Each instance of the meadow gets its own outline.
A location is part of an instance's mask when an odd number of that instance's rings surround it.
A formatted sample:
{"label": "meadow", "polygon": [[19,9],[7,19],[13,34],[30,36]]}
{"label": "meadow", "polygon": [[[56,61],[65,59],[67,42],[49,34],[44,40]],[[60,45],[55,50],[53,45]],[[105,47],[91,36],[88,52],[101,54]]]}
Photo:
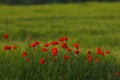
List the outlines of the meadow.
{"label": "meadow", "polygon": [[[120,64],[119,60],[120,56],[120,14],[120,2],[109,3],[105,2],[100,3],[94,2],[88,2],[86,3],[82,3],[56,4],[34,5],[0,5],[0,80],[120,80],[120,76],[118,76],[120,69]],[[50,46],[45,52],[41,51],[45,42],[58,41],[62,37],[68,37],[68,41],[65,42],[72,48],[72,52],[68,52],[59,46],[60,45]],[[104,52],[109,49],[110,53],[103,56],[96,54],[96,49],[101,48]],[[79,50],[80,50],[79,55],[74,54],[75,49],[73,45],[74,43],[78,43],[80,47]],[[51,48],[55,48],[56,46],[58,50],[57,56],[51,56]],[[17,46],[17,49],[5,50],[3,47],[7,45],[13,46],[13,45]],[[86,58],[86,55],[89,54],[88,49],[92,52],[91,56],[94,57],[93,60],[88,61]],[[40,41],[39,45],[35,47],[30,47],[31,42],[35,42],[36,41]],[[22,53],[26,51],[28,55],[22,58]],[[4,34],[8,34],[9,38],[4,40]],[[44,59],[46,61],[42,63],[44,64],[40,64],[40,59]],[[99,61],[95,62],[96,57],[99,58]],[[65,58],[65,55],[69,55],[69,57]],[[29,57],[30,61],[26,61]]]}

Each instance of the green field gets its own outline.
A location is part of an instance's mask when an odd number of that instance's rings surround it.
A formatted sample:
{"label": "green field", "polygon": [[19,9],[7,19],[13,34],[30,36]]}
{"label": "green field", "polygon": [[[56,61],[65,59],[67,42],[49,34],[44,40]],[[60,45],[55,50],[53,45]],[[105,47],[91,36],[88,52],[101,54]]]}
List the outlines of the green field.
{"label": "green field", "polygon": [[[96,2],[92,3],[88,2],[88,3],[61,4],[41,5],[18,5],[20,6],[14,5],[0,5],[0,80],[120,80],[120,77],[114,77],[114,74],[117,70],[119,73],[120,66],[115,65],[119,65],[120,51],[120,2],[112,3],[98,3]],[[45,42],[48,42],[53,40],[57,40],[61,37],[63,37],[64,36],[68,36],[69,38],[68,44],[71,45],[75,42],[79,42],[81,52],[79,56],[77,57],[73,55],[74,56],[71,56],[69,61],[63,62],[59,60],[56,64],[51,60],[45,62],[45,64],[41,65],[39,63],[39,59],[41,58],[45,58],[46,60],[47,55],[51,52],[46,52],[45,54],[40,52],[41,46],[36,48],[31,50],[28,46],[30,42],[37,40],[40,40],[40,45],[41,45]],[[84,56],[86,54],[86,50],[89,49],[93,51],[95,53],[96,48],[100,47],[104,50],[110,49],[110,53],[109,57],[107,54],[104,58],[99,57],[102,59],[100,63],[96,64],[90,64],[89,62],[85,61]],[[30,62],[26,63],[24,59],[21,56],[22,52],[26,50],[30,55],[31,53],[32,58]],[[17,45],[18,50],[14,51],[4,51],[3,48],[4,45],[15,45],[13,44]],[[5,33],[9,34],[9,39],[7,40],[4,39],[3,36]],[[58,60],[62,56],[62,52],[61,51],[61,55],[59,55]],[[32,40],[29,40],[29,37],[32,37]],[[113,55],[115,59],[112,57]],[[117,60],[118,62],[114,61]]]}

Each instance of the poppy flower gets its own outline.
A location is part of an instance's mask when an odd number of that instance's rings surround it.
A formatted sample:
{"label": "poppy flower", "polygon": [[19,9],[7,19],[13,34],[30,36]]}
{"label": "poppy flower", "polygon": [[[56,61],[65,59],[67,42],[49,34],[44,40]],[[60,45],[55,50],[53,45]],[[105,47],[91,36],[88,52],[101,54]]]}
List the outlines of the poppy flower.
{"label": "poppy flower", "polygon": [[70,48],[66,48],[68,52],[71,52],[73,50]]}
{"label": "poppy flower", "polygon": [[58,52],[57,48],[52,48],[51,52],[52,50],[52,56],[57,56],[57,52]]}
{"label": "poppy flower", "polygon": [[39,45],[41,43],[38,41],[36,41],[34,42],[35,46]]}
{"label": "poppy flower", "polygon": [[96,50],[97,52],[101,52],[103,50],[101,48],[97,48]]}
{"label": "poppy flower", "polygon": [[64,40],[67,41],[68,41],[68,37],[64,37]]}
{"label": "poppy flower", "polygon": [[42,48],[41,52],[46,52],[48,50],[46,48]]}
{"label": "poppy flower", "polygon": [[8,39],[9,35],[8,37],[8,34],[4,34],[4,39]]}
{"label": "poppy flower", "polygon": [[50,43],[52,46],[60,44],[56,41],[53,41]]}
{"label": "poppy flower", "polygon": [[22,55],[22,57],[25,57],[29,54],[27,52],[23,52]]}
{"label": "poppy flower", "polygon": [[92,57],[89,55],[87,55],[87,60],[91,62],[92,61]]}
{"label": "poppy flower", "polygon": [[48,47],[49,45],[49,43],[47,41],[45,44],[44,42],[44,47]]}
{"label": "poppy flower", "polygon": [[117,71],[115,74],[115,77],[118,77],[119,75],[119,73]]}
{"label": "poppy flower", "polygon": [[64,42],[64,38],[62,37],[63,38],[59,38],[59,42]]}
{"label": "poppy flower", "polygon": [[44,59],[40,59],[39,63],[42,64],[46,63],[45,62],[45,60]]}
{"label": "poppy flower", "polygon": [[16,46],[12,46],[12,47],[15,51],[17,48]]}
{"label": "poppy flower", "polygon": [[30,58],[28,58],[27,57],[26,62],[30,62]]}
{"label": "poppy flower", "polygon": [[10,50],[11,48],[11,46],[7,45],[5,47],[4,45],[4,50]]}
{"label": "poppy flower", "polygon": [[109,54],[110,52],[110,50],[106,50],[106,54]]}
{"label": "poppy flower", "polygon": [[74,43],[73,46],[77,49],[79,49],[79,47],[78,43]]}
{"label": "poppy flower", "polygon": [[66,43],[62,43],[61,46],[63,48],[67,48],[67,44]]}
{"label": "poppy flower", "polygon": [[95,62],[99,62],[99,59],[96,59]]}
{"label": "poppy flower", "polygon": [[78,55],[80,51],[77,49],[76,51],[75,49],[75,54]]}
{"label": "poppy flower", "polygon": [[35,47],[36,45],[35,41],[34,43],[33,41],[30,45],[31,47]]}
{"label": "poppy flower", "polygon": [[89,49],[87,52],[90,56],[92,53]]}
{"label": "poppy flower", "polygon": [[64,58],[66,60],[68,60],[70,58],[69,55],[65,55]]}

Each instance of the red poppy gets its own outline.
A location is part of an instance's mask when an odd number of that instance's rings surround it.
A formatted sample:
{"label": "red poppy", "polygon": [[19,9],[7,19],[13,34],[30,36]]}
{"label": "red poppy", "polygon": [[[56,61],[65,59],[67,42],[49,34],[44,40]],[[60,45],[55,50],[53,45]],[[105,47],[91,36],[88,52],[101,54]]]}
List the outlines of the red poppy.
{"label": "red poppy", "polygon": [[67,51],[70,52],[73,50],[71,48],[67,48]]}
{"label": "red poppy", "polygon": [[41,42],[38,41],[34,42],[35,46],[39,45],[40,43]]}
{"label": "red poppy", "polygon": [[90,56],[92,53],[89,49],[87,52]]}
{"label": "red poppy", "polygon": [[118,77],[119,75],[119,73],[117,71],[115,74],[115,77]]}
{"label": "red poppy", "polygon": [[87,59],[88,61],[92,61],[92,57],[89,55],[87,55]]}
{"label": "red poppy", "polygon": [[35,41],[34,43],[33,41],[30,45],[31,47],[35,47],[36,45]]}
{"label": "red poppy", "polygon": [[30,62],[30,58],[28,58],[27,57],[26,62]]}
{"label": "red poppy", "polygon": [[99,59],[96,59],[95,62],[99,62]]}
{"label": "red poppy", "polygon": [[62,37],[63,38],[59,38],[59,42],[64,42],[64,38]]}
{"label": "red poppy", "polygon": [[15,51],[17,48],[16,46],[12,46],[12,47]]}
{"label": "red poppy", "polygon": [[45,60],[44,59],[40,59],[39,63],[42,64],[46,63],[45,62]]}
{"label": "red poppy", "polygon": [[4,39],[8,39],[9,35],[8,37],[8,34],[4,34]]}
{"label": "red poppy", "polygon": [[65,55],[64,58],[66,60],[68,60],[70,58],[69,55]]}
{"label": "red poppy", "polygon": [[78,43],[74,43],[73,46],[78,49],[79,49],[79,47]]}
{"label": "red poppy", "polygon": [[41,52],[46,52],[48,50],[46,48],[42,48]]}
{"label": "red poppy", "polygon": [[109,54],[110,52],[110,50],[106,50],[106,54]]}
{"label": "red poppy", "polygon": [[48,47],[49,45],[49,43],[47,41],[44,45],[44,47]]}
{"label": "red poppy", "polygon": [[67,48],[68,47],[66,43],[62,43],[61,46],[63,48]]}
{"label": "red poppy", "polygon": [[96,48],[98,49],[95,51],[100,52],[103,50],[101,48]]}
{"label": "red poppy", "polygon": [[76,51],[75,49],[75,54],[78,55],[80,51],[77,49]]}
{"label": "red poppy", "polygon": [[5,47],[4,45],[4,50],[10,50],[11,48],[11,46],[7,45]]}
{"label": "red poppy", "polygon": [[27,52],[23,52],[22,55],[22,57],[25,57],[29,54]]}
{"label": "red poppy", "polygon": [[52,55],[55,56],[56,56],[58,51],[57,48],[52,48],[51,51],[52,51]]}
{"label": "red poppy", "polygon": [[54,46],[54,45],[58,45],[59,43],[56,41],[52,41],[50,44]]}
{"label": "red poppy", "polygon": [[68,41],[68,37],[64,37],[64,40],[67,41]]}

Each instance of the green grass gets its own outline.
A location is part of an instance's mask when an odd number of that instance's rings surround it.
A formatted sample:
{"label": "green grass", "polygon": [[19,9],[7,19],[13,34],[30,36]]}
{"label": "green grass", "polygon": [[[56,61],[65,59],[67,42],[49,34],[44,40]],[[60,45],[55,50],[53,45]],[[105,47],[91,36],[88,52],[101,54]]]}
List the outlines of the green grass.
{"label": "green grass", "polygon": [[[30,5],[26,6],[24,5],[14,6],[4,5],[0,5],[0,60],[0,80],[109,80],[113,79],[115,80],[120,79],[119,77],[117,78],[114,77],[114,72],[119,71],[117,66],[114,66],[119,63],[120,43],[120,11],[119,6],[120,8],[120,2],[112,3],[100,3],[94,2],[96,3],[85,3],[67,4],[63,4],[41,5]],[[43,57],[44,57],[45,59],[46,55],[42,55],[39,50],[42,48],[40,47],[36,50],[35,51],[28,48],[28,44],[32,41],[36,40],[40,40],[41,44],[47,41],[57,40],[62,36],[68,36],[69,38],[69,42],[68,42],[70,45],[75,42],[78,42],[80,46],[82,51],[78,57],[72,56],[70,57],[74,57],[67,62],[57,61],[59,62],[55,63],[51,60],[46,62],[43,66],[39,64],[39,59]],[[108,57],[108,55],[103,58],[102,57],[103,61],[98,64],[91,64],[87,62],[84,58],[86,53],[86,49],[94,50],[98,47],[102,47],[104,50],[108,49],[112,52],[111,53],[110,55],[115,57],[115,59]],[[22,57],[21,59],[21,53],[25,50],[27,50],[30,54],[35,53],[34,57],[30,63],[26,63]],[[9,51],[7,52],[3,51],[3,46],[6,44],[12,45],[15,44],[19,47],[17,51]],[[6,33],[10,34],[9,35],[9,40],[5,41],[2,35]],[[28,36],[32,36],[32,40],[28,40]],[[117,58],[118,62],[115,61]]]}

